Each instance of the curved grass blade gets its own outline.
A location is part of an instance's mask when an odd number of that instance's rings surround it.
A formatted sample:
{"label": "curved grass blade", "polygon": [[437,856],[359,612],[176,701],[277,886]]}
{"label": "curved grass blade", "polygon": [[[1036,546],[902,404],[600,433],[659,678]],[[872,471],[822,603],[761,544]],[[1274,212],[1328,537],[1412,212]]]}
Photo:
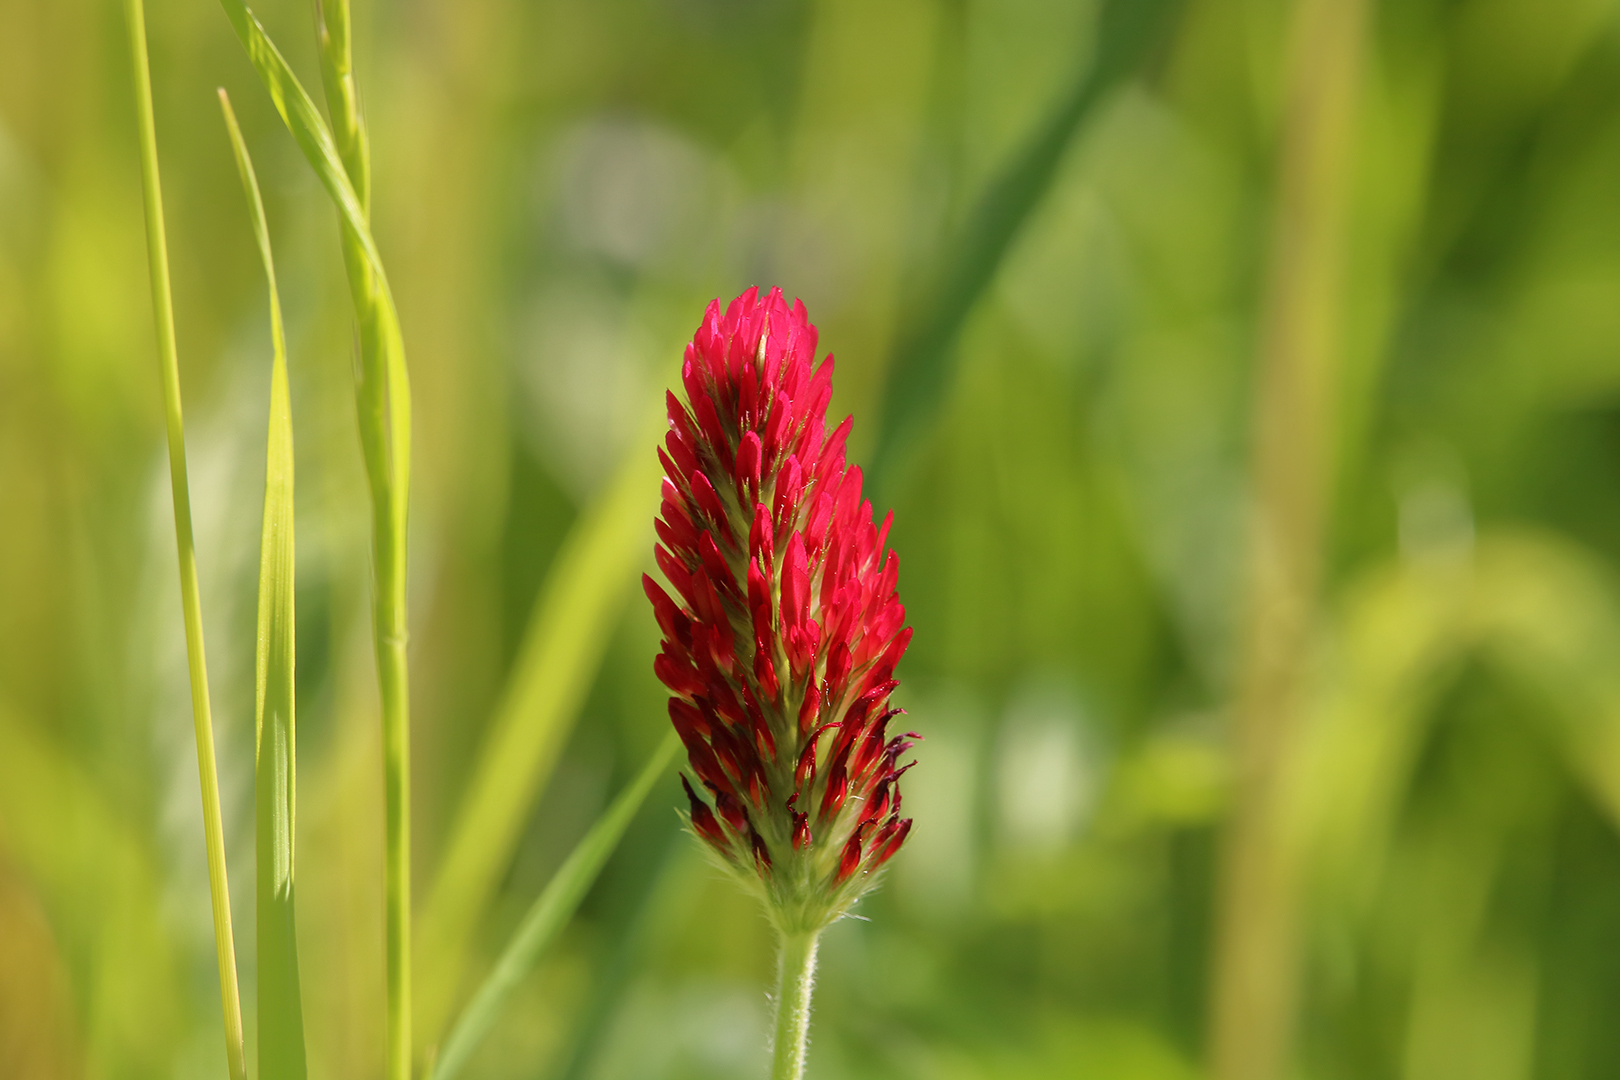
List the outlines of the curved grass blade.
{"label": "curved grass blade", "polygon": [[226,92],[220,88],[219,97],[248,204],[251,223],[267,279],[273,349],[259,589],[256,668],[255,753],[259,1061],[260,1080],[303,1080],[306,1068],[296,932],[294,885],[296,796],[294,478],[293,441],[284,331],[269,235],[254,169]]}
{"label": "curved grass blade", "polygon": [[421,942],[424,976],[423,1024],[430,1033],[436,1030],[453,1002],[464,945],[508,864],[535,799],[552,769],[599,667],[613,624],[633,586],[635,569],[646,557],[653,510],[648,493],[656,490],[657,459],[638,443],[629,452],[610,486],[573,526],[542,587],[511,674],[482,746],[424,914]]}
{"label": "curved grass blade", "polygon": [[1048,117],[984,190],[940,261],[942,268],[912,316],[903,323],[887,374],[878,439],[867,475],[884,480],[899,453],[926,430],[928,420],[942,404],[954,370],[952,346],[979,298],[994,279],[1011,245],[1050,187],[1064,153],[1081,126],[1107,94],[1138,69],[1155,44],[1163,38],[1183,0],[1106,0],[1099,15],[1093,61],[1083,67],[1079,78],[1063,94]]}
{"label": "curved grass blade", "polygon": [[245,1080],[247,1074],[223,838],[223,834],[190,504],[175,334],[143,8],[142,0],[126,0],[125,7],[131,52],[154,317],[157,332],[185,632],[197,754],[228,1068],[231,1080]]}
{"label": "curved grass blade", "polygon": [[450,1031],[432,1076],[436,1080],[450,1080],[460,1071],[494,1023],[511,992],[529,972],[572,915],[596,879],[657,779],[668,767],[680,742],[671,732],[639,775],[619,796],[574,849],[529,910],[495,966]]}
{"label": "curved grass blade", "polygon": [[[388,1035],[387,1080],[409,1080],[411,1045],[411,922],[409,779],[409,692],[407,654],[407,533],[410,443],[410,394],[397,311],[367,219],[364,195],[358,191],[330,129],[278,50],[242,0],[221,0],[222,7],[284,122],[339,212],[344,255],[359,334],[360,356],[357,401],[361,442],[372,495],[374,556],[373,624],[382,710],[385,789],[385,873]],[[345,132],[363,152],[364,136],[356,115],[352,130],[345,116]],[[323,32],[331,37],[331,22],[323,16]],[[322,49],[329,64],[332,50]]]}

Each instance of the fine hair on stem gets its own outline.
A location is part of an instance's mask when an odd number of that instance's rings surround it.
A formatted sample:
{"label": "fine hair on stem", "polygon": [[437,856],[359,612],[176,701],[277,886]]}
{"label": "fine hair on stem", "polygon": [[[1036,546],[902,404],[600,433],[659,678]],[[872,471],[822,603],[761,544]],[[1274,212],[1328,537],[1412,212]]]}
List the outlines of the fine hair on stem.
{"label": "fine hair on stem", "polygon": [[801,1080],[804,1072],[820,931],[780,931],[779,942],[771,1080]]}

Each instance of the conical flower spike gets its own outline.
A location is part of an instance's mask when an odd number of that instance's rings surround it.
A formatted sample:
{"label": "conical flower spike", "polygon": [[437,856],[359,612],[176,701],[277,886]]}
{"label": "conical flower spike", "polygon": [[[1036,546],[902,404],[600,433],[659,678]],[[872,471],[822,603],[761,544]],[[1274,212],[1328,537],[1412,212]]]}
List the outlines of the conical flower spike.
{"label": "conical flower spike", "polygon": [[673,596],[648,576],[643,582],[665,640],[653,670],[671,692],[670,715],[686,746],[695,783],[686,782],[691,831],[764,899],[772,920],[784,934],[813,934],[847,911],[909,834],[911,822],[898,816],[901,761],[915,734],[889,736],[894,671],[911,638],[897,594],[898,560],[884,547],[890,520],[875,523],[858,468],[845,463],[851,418],[827,432],[833,357],[815,365],[817,335],[801,303],[786,304],[780,291],[750,289],[722,311],[714,301],[686,352],[682,372],[685,401],[668,394],[670,429],[660,457],[666,472],[656,554]]}

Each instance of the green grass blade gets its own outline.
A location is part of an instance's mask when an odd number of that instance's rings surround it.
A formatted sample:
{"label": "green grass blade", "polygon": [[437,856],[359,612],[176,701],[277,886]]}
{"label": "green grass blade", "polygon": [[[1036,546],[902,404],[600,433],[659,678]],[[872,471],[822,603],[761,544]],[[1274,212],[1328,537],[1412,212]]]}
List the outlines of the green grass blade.
{"label": "green grass blade", "polygon": [[507,999],[575,912],[658,778],[666,771],[680,742],[671,732],[635,781],[623,791],[572,852],[531,907],[501,957],[450,1031],[433,1074],[434,1080],[451,1080],[461,1069],[497,1019]]}
{"label": "green grass blade", "polygon": [[[395,305],[367,219],[366,203],[330,130],[286,62],[242,0],[221,0],[224,10],[284,122],[337,208],[343,232],[343,252],[356,314],[360,349],[357,401],[361,442],[372,495],[374,556],[373,623],[382,709],[385,791],[385,872],[388,1035],[387,1080],[409,1080],[411,1044],[411,939],[407,573],[407,541],[411,407],[403,344]],[[341,35],[332,34],[334,23],[323,14],[323,57],[329,64],[339,45],[347,80],[347,8],[342,11]],[[345,132],[354,136],[348,151],[364,153],[364,134],[355,111],[341,117]]]}
{"label": "green grass blade", "polygon": [[143,7],[141,0],[126,0],[125,7],[131,51],[154,316],[157,332],[189,674],[222,1005],[228,1069],[231,1080],[245,1080],[246,1069],[216,765],[190,504],[177,354]]}
{"label": "green grass blade", "polygon": [[1079,77],[1063,94],[1047,118],[988,185],[971,210],[961,231],[946,247],[938,275],[900,331],[888,372],[877,444],[868,474],[882,481],[896,455],[926,430],[928,421],[943,403],[954,369],[952,346],[976,303],[996,275],[1015,238],[1051,186],[1064,153],[1082,125],[1108,93],[1138,69],[1154,45],[1163,38],[1183,0],[1106,0],[1099,17],[1093,60],[1082,67]]}
{"label": "green grass blade", "polygon": [[562,748],[600,664],[611,630],[633,585],[636,567],[647,558],[659,466],[654,455],[637,443],[608,488],[574,526],[550,569],[532,614],[510,678],[482,746],[425,909],[422,938],[424,979],[423,1024],[435,1032],[453,1003],[464,945],[512,857],[525,821]]}
{"label": "green grass blade", "polygon": [[247,199],[252,226],[267,279],[273,349],[259,589],[256,670],[256,866],[258,985],[258,1059],[260,1080],[299,1080],[307,1075],[295,919],[295,853],[296,781],[294,483],[293,441],[284,331],[270,241],[255,171],[224,89],[219,99]]}

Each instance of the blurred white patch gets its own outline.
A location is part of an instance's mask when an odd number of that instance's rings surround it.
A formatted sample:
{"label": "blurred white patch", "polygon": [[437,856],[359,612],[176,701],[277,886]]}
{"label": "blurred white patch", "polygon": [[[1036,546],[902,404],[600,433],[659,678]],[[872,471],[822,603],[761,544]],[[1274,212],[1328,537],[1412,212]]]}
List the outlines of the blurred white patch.
{"label": "blurred white patch", "polygon": [[1466,555],[1473,547],[1474,527],[1470,504],[1458,488],[1441,483],[1428,483],[1407,492],[1400,502],[1399,517],[1399,542],[1403,558],[1425,559],[1437,556]]}
{"label": "blurred white patch", "polygon": [[1221,736],[1229,725],[1226,717],[1218,713],[1200,713],[1173,718],[1117,762],[1108,798],[1119,818],[1131,826],[1168,825],[1180,827],[1201,825],[1216,819],[1226,805],[1230,789],[1231,764]]}
{"label": "blurred white patch", "polygon": [[713,247],[712,224],[717,218],[716,209],[731,186],[729,174],[710,154],[669,127],[630,118],[593,119],[564,134],[557,143],[554,178],[556,207],[566,239],[577,248],[639,270],[660,266],[679,270],[681,259],[691,260],[695,250]]}
{"label": "blurred white patch", "polygon": [[1004,718],[998,742],[996,765],[998,823],[1003,841],[1010,847],[1033,853],[1048,853],[1061,849],[1072,840],[1095,804],[1101,771],[1095,754],[1088,752],[1083,736],[1081,712],[1073,695],[1057,687],[1034,688],[1015,697]]}
{"label": "blurred white patch", "polygon": [[943,695],[932,703],[910,696],[907,707],[924,739],[913,752],[919,764],[902,781],[904,814],[916,822],[901,854],[891,863],[896,889],[907,901],[942,914],[958,911],[970,902],[975,872],[973,833],[980,778],[973,732],[982,728],[983,718]]}
{"label": "blurred white patch", "polygon": [[[652,374],[661,359],[666,369],[680,354],[668,348],[664,335],[649,331],[646,291],[635,286],[642,279],[667,283],[706,279],[724,255],[727,240],[715,223],[728,220],[740,186],[726,164],[675,129],[647,120],[621,116],[592,118],[567,129],[550,146],[537,172],[536,197],[542,219],[561,234],[562,250],[573,253],[537,289],[520,325],[520,382],[527,406],[522,415],[522,432],[576,498],[591,496],[615,465],[639,429],[662,381]],[[695,313],[681,320],[686,334]]]}
{"label": "blurred white patch", "polygon": [[31,254],[43,231],[45,222],[49,220],[45,207],[47,189],[38,167],[4,123],[0,121],[0,251],[6,259],[18,259],[25,250]]}
{"label": "blurred white patch", "polygon": [[995,285],[997,296],[1045,360],[1070,371],[1084,358],[1102,354],[1116,337],[1125,305],[1114,224],[1085,171],[1088,163],[1082,155],[1072,155],[1038,211],[1038,226],[1023,231]]}
{"label": "blurred white patch", "polygon": [[768,1004],[757,988],[716,980],[693,979],[671,986],[649,978],[640,981],[625,999],[598,1060],[588,1074],[595,1080],[634,1080],[655,1076],[702,1076],[722,1080],[760,1076],[767,1065]]}
{"label": "blurred white patch", "polygon": [[1466,560],[1472,552],[1475,532],[1472,510],[1467,494],[1467,469],[1454,450],[1440,443],[1426,443],[1407,450],[1397,461],[1393,483],[1398,503],[1398,530],[1399,548],[1403,559],[1418,562],[1454,562]]}
{"label": "blurred white patch", "polygon": [[745,1071],[760,1055],[761,1036],[769,1024],[765,1004],[756,989],[748,987],[726,987],[718,990],[700,986],[690,989],[677,1000],[675,1028],[684,1033],[682,1048],[708,1072]]}
{"label": "blurred white patch", "polygon": [[[265,460],[264,436],[269,389],[267,322],[251,345],[234,343],[221,368],[223,379],[210,396],[199,396],[186,416],[190,503],[213,712],[216,763],[228,867],[252,862],[254,757],[251,713],[255,672],[253,646]],[[162,857],[164,913],[194,957],[212,957],[214,940],[203,826],[187,652],[181,613],[173,507],[166,452],[160,449],[151,457],[147,478],[146,537],[135,621],[148,629],[132,646],[136,674],[132,691],[151,713],[144,729],[150,738],[153,766],[161,775],[157,830]],[[232,874],[233,905],[252,905],[252,875]],[[256,959],[251,939],[238,937],[238,955],[248,979]],[[243,727],[238,703],[246,701],[248,724]]]}
{"label": "blurred white patch", "polygon": [[739,269],[742,279],[752,282],[782,282],[789,296],[801,298],[819,319],[847,305],[862,289],[861,269],[840,231],[849,223],[830,219],[792,200],[766,195],[738,203],[729,221],[724,266]]}
{"label": "blurred white patch", "polygon": [[582,499],[594,491],[609,473],[645,418],[646,405],[654,391],[650,376],[656,345],[634,319],[630,307],[610,296],[585,288],[563,285],[540,296],[529,312],[520,377],[527,402],[533,407],[526,412],[524,430],[573,495]]}

